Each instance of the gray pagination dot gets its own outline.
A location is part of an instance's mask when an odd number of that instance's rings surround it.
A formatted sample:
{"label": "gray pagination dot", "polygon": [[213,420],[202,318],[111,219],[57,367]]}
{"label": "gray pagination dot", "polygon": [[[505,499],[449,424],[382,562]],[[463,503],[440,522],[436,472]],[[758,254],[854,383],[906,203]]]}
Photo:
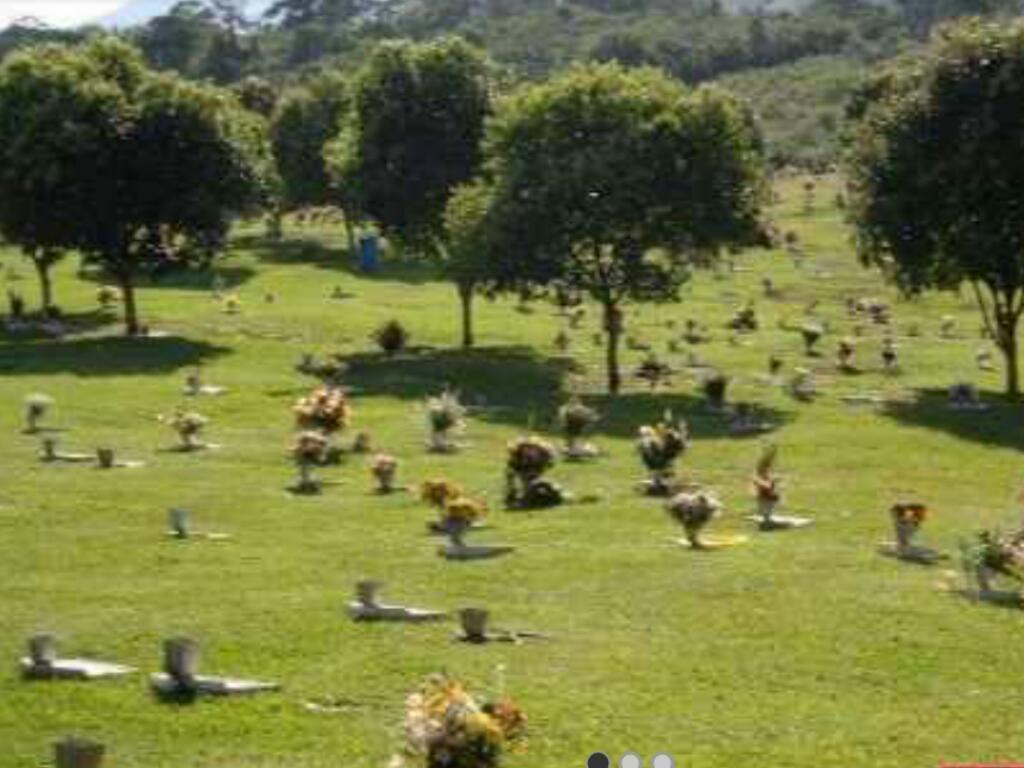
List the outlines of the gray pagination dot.
{"label": "gray pagination dot", "polygon": [[610,768],[611,763],[609,758],[605,753],[595,752],[588,757],[587,762],[587,768]]}
{"label": "gray pagination dot", "polygon": [[651,764],[651,768],[675,768],[675,763],[673,758],[667,753],[659,753],[652,758]]}
{"label": "gray pagination dot", "polygon": [[626,753],[619,759],[619,768],[643,768],[643,762],[639,755],[632,753]]}

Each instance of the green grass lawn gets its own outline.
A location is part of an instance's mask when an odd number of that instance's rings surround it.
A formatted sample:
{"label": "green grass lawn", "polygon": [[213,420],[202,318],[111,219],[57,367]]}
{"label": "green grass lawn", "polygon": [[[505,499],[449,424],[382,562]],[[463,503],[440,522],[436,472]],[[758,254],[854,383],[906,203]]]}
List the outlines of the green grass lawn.
{"label": "green grass lawn", "polygon": [[[256,230],[242,232],[216,269],[242,302],[241,314],[226,315],[209,292],[209,273],[144,287],[139,296],[146,321],[171,337],[123,341],[113,320],[95,315],[97,283],[76,279],[73,259],[58,271],[57,301],[84,329],[59,341],[0,338],[0,668],[0,767],[48,764],[51,741],[72,732],[106,742],[112,768],[323,768],[384,765],[400,745],[404,695],[427,674],[444,669],[484,692],[504,687],[530,716],[530,749],[509,766],[578,766],[590,752],[672,752],[686,768],[733,768],[738,765],[903,768],[947,761],[1024,760],[1024,734],[1015,703],[1024,661],[1021,612],[970,603],[939,588],[943,571],[882,559],[874,548],[891,533],[886,509],[896,498],[922,498],[936,510],[921,539],[948,552],[980,526],[1016,523],[1022,410],[999,403],[1000,374],[975,372],[979,317],[970,304],[948,295],[906,303],[856,263],[829,184],[820,185],[815,211],[805,212],[799,182],[789,181],[776,214],[783,228],[798,231],[808,257],[800,271],[782,253],[746,252],[733,275],[697,274],[680,304],[628,310],[628,332],[680,369],[685,355],[667,353],[668,320],[699,319],[716,335],[698,354],[731,376],[730,399],[756,401],[776,423],[786,504],[817,519],[809,530],[759,535],[745,519],[759,440],[732,438],[685,375],[655,394],[635,381],[614,401],[605,396],[595,309],[573,337],[567,360],[551,344],[564,322],[547,303],[524,315],[509,301],[478,303],[478,350],[455,350],[458,314],[453,289],[421,269],[391,263],[369,278],[348,266],[342,231],[292,228],[284,244],[268,245]],[[423,523],[434,515],[411,494],[376,497],[363,456],[321,473],[335,484],[318,497],[291,496],[291,405],[313,385],[292,370],[303,351],[353,354],[354,425],[401,459],[401,483],[444,475],[492,502],[492,529],[473,538],[515,544],[519,551],[496,561],[458,564],[440,560]],[[206,700],[181,708],[151,698],[144,675],[93,684],[21,682],[13,666],[27,636],[40,630],[55,631],[68,654],[93,655],[157,671],[162,637],[185,633],[204,643],[203,670],[281,681],[283,692],[242,700]],[[680,533],[656,501],[638,496],[632,486],[643,474],[632,444],[634,432],[669,406],[688,419],[695,440],[680,466],[684,475],[719,492],[729,511],[710,531],[750,534],[749,544],[726,551],[694,554],[671,543]],[[596,463],[557,465],[551,477],[577,493],[601,492],[602,502],[528,514],[500,510],[505,441],[530,430],[555,436],[554,412],[572,387],[583,391],[604,416],[594,438],[607,454]],[[452,624],[413,627],[356,625],[342,612],[356,578],[384,579],[390,599],[431,608],[489,607],[496,625],[551,633],[544,643],[474,647],[452,642]],[[772,350],[785,356],[787,370],[807,363],[798,334],[779,329],[780,321],[799,322],[812,298],[833,331],[822,340],[821,399],[806,405],[758,382]],[[857,356],[863,375],[842,377],[831,371],[835,342],[853,329],[842,301],[865,295],[892,301],[904,372],[893,378],[880,373],[881,329],[866,323]],[[113,472],[37,460],[38,439],[20,434],[23,398],[34,391],[50,395],[63,449],[89,451],[105,443],[146,467]],[[194,456],[167,452],[177,438],[157,417],[181,405],[183,376],[200,363],[206,380],[231,392],[191,403],[211,419],[206,437],[223,449]],[[440,457],[426,454],[423,399],[447,383],[476,405],[462,454]],[[168,506],[192,509],[197,524],[234,534],[231,542],[171,542],[163,536]],[[368,335],[392,316],[406,324],[420,350],[390,361],[379,357]],[[961,376],[975,380],[995,404],[986,414],[954,413],[944,408],[945,387]],[[756,297],[762,330],[731,346],[723,324],[746,297]],[[30,266],[11,251],[2,253],[9,286],[36,297]],[[883,392],[903,401],[888,407],[850,407],[841,393]],[[345,703],[338,714],[311,714],[302,703],[327,696]],[[937,337],[943,315],[959,318],[960,339]],[[760,299],[760,280],[770,273],[784,296]],[[644,353],[629,350],[624,357],[631,370]],[[336,284],[352,297],[331,301]],[[922,336],[902,338],[915,322]]]}

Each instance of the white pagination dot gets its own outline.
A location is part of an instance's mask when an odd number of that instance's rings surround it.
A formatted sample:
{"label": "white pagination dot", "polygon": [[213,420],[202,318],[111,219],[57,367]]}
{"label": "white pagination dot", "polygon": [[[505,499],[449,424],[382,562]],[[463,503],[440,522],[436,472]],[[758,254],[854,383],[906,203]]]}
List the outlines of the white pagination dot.
{"label": "white pagination dot", "polygon": [[619,763],[619,768],[642,768],[642,761],[640,757],[633,753],[627,753],[620,758]]}
{"label": "white pagination dot", "polygon": [[651,764],[652,768],[674,768],[675,764],[671,756],[667,754],[661,753],[654,757]]}

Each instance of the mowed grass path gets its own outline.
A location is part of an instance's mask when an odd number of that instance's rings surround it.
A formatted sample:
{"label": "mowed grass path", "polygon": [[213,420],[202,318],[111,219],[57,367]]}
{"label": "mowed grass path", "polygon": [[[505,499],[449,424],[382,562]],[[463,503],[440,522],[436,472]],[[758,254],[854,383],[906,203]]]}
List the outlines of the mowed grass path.
{"label": "mowed grass path", "polygon": [[[922,538],[949,551],[979,526],[1016,523],[1023,439],[1020,408],[1000,405],[981,415],[946,412],[942,391],[958,376],[973,378],[994,398],[1001,377],[974,372],[978,317],[971,305],[946,295],[905,303],[855,262],[829,185],[820,185],[815,212],[805,214],[799,181],[782,185],[781,225],[799,232],[808,258],[800,271],[781,253],[744,253],[734,275],[698,274],[680,304],[629,310],[629,332],[680,368],[684,357],[665,352],[669,320],[700,319],[716,337],[696,352],[734,378],[729,398],[756,401],[775,419],[788,507],[813,514],[817,525],[803,531],[762,536],[744,522],[759,440],[731,438],[685,375],[654,395],[635,383],[612,403],[602,394],[602,350],[591,341],[599,315],[592,310],[568,351],[582,373],[556,352],[551,341],[564,323],[547,304],[521,315],[509,301],[478,303],[479,350],[454,350],[457,314],[452,288],[411,267],[387,265],[373,278],[347,268],[341,232],[292,229],[285,244],[272,246],[246,231],[216,268],[242,301],[242,313],[229,317],[209,295],[209,274],[146,287],[139,298],[147,321],[171,338],[125,341],[106,323],[60,341],[0,341],[0,661],[0,766],[46,765],[51,741],[70,732],[107,742],[115,768],[327,768],[383,765],[400,744],[403,697],[428,673],[446,669],[479,690],[506,689],[530,714],[530,749],[507,764],[533,768],[582,765],[588,752],[669,751],[687,768],[732,768],[736,765],[903,768],[954,760],[1024,759],[1024,734],[1017,705],[1024,662],[1023,614],[969,603],[938,588],[939,570],[897,564],[874,553],[889,531],[886,509],[898,497],[924,498],[936,511]],[[362,355],[352,372],[355,430],[369,430],[376,446],[399,456],[404,484],[444,475],[492,501],[492,528],[478,539],[515,544],[519,551],[498,561],[456,565],[439,559],[423,525],[432,514],[411,495],[373,496],[364,457],[322,473],[338,483],[318,498],[294,498],[285,491],[295,474],[285,452],[292,432],[291,405],[313,385],[291,368],[306,350]],[[157,670],[160,639],[185,632],[203,641],[205,671],[280,680],[281,694],[170,707],[151,698],[143,676],[90,684],[26,684],[13,669],[27,636],[42,629],[57,631],[68,654],[89,654]],[[595,438],[608,455],[589,465],[558,465],[551,476],[577,493],[601,492],[604,501],[527,515],[500,510],[504,444],[529,428],[554,435],[553,414],[570,386],[582,387],[605,415]],[[717,490],[730,510],[711,530],[749,533],[748,545],[720,553],[692,553],[671,544],[678,532],[656,501],[637,496],[632,484],[643,475],[631,443],[635,427],[656,418],[669,405],[689,420],[696,439],[681,465],[684,475]],[[354,625],[342,612],[355,579],[382,578],[394,600],[431,607],[488,606],[498,626],[544,630],[552,639],[520,646],[467,647],[452,641],[453,624],[414,627]],[[862,295],[892,301],[897,333],[919,323],[921,338],[900,338],[904,374],[880,374],[880,330],[867,323],[858,352],[861,376],[837,377],[830,370],[836,339],[852,328],[841,302]],[[23,396],[37,390],[53,396],[63,449],[87,451],[104,442],[148,464],[135,472],[46,465],[36,459],[37,439],[20,434]],[[805,363],[798,334],[779,329],[780,320],[798,323],[812,298],[835,331],[822,341],[822,399],[805,406],[758,382],[772,349],[784,355],[788,369]],[[206,438],[224,448],[197,456],[162,452],[177,439],[156,417],[180,404],[185,372],[201,362],[206,380],[230,388],[229,395],[187,402],[212,419]],[[448,382],[479,406],[469,424],[470,449],[449,458],[425,454],[422,399]],[[175,504],[192,509],[197,525],[233,533],[232,542],[178,544],[163,537],[167,508]],[[367,336],[392,316],[412,329],[414,344],[434,347],[390,361],[379,360]],[[85,324],[93,322],[96,284],[76,279],[70,261],[56,280],[59,303]],[[756,297],[763,329],[733,347],[723,324],[745,297]],[[844,406],[838,395],[864,390],[925,399],[888,409]],[[25,277],[14,286],[36,300],[30,268],[9,250],[1,258]],[[344,704],[338,715],[310,714],[301,703],[326,696]],[[958,317],[961,339],[939,340],[940,317]],[[771,273],[783,299],[760,299],[760,279]],[[353,295],[343,301],[328,299],[335,284]]]}

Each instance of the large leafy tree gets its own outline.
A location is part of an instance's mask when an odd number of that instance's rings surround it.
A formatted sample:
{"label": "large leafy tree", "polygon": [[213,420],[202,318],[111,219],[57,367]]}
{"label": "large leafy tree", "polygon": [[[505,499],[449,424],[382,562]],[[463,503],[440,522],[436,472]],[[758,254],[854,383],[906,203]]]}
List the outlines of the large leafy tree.
{"label": "large leafy tree", "polygon": [[449,200],[445,214],[445,235],[441,242],[442,273],[457,287],[462,311],[462,347],[473,347],[475,340],[473,325],[473,299],[480,286],[494,281],[496,274],[493,268],[497,261],[495,250],[493,226],[491,220],[493,191],[482,179],[456,187]]}
{"label": "large leafy tree", "polygon": [[615,64],[580,66],[544,84],[524,87],[503,103],[488,132],[489,174],[494,186],[490,216],[493,249],[502,254],[499,272],[504,282],[558,285],[561,290],[588,294],[603,307],[609,391],[616,393],[621,387],[618,353],[623,327],[622,303],[632,300],[673,300],[692,266],[721,248],[752,241],[760,235],[759,213],[763,196],[761,139],[748,112],[723,92],[708,88],[689,90],[655,69],[626,70]]}
{"label": "large leafy tree", "polygon": [[376,47],[354,82],[351,126],[348,135],[349,150],[345,154],[345,175],[357,186],[364,212],[376,220],[388,235],[430,253],[444,232],[444,210],[454,187],[471,180],[480,165],[485,120],[491,108],[486,59],[478,49],[459,39],[451,38],[428,43],[388,42]]}
{"label": "large leafy tree", "polygon": [[992,25],[971,21],[941,30],[927,53],[893,67],[863,88],[852,104],[847,163],[851,204],[849,208],[861,259],[880,268],[908,293],[956,287],[965,281],[972,286],[985,323],[1005,359],[1006,393],[1016,399],[1020,394],[1017,329],[1024,307],[1024,88],[1024,24]]}
{"label": "large leafy tree", "polygon": [[[491,110],[488,62],[479,50],[459,38],[448,38],[429,43],[391,42],[379,45],[359,72],[354,84],[351,123],[329,151],[339,188],[357,194],[361,212],[376,220],[387,235],[430,257],[443,259],[448,268],[453,265],[450,256],[466,253],[458,246],[447,249],[445,211],[454,188],[471,180],[480,167],[485,121]],[[463,310],[463,343],[472,345],[471,310],[473,283],[461,268],[449,272],[457,287]]]}
{"label": "large leafy tree", "polygon": [[242,109],[228,93],[148,71],[135,49],[107,37],[79,47],[45,46],[13,55],[0,68],[0,227],[7,238],[25,248],[77,249],[100,265],[122,290],[127,332],[134,335],[141,329],[134,295],[137,278],[148,270],[212,258],[223,243],[233,217],[261,203],[271,166],[260,119]]}
{"label": "large leafy tree", "polygon": [[[343,76],[339,72],[329,71],[314,76],[304,84],[286,93],[273,117],[271,128],[271,141],[282,189],[282,203],[285,210],[338,202],[332,191],[332,180],[328,174],[324,153],[326,145],[338,134],[349,105],[348,88]],[[351,226],[353,212],[350,206],[341,206],[345,209],[351,247],[354,235]]]}

